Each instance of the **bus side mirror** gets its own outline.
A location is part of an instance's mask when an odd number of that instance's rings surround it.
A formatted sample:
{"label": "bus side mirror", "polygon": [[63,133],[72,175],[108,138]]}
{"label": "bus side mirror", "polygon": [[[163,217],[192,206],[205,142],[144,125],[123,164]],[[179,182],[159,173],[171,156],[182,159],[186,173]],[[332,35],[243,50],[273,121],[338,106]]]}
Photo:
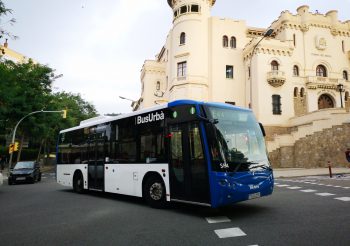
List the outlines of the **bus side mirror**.
{"label": "bus side mirror", "polygon": [[264,137],[266,137],[266,134],[263,126],[262,123],[259,122],[259,125],[261,130]]}

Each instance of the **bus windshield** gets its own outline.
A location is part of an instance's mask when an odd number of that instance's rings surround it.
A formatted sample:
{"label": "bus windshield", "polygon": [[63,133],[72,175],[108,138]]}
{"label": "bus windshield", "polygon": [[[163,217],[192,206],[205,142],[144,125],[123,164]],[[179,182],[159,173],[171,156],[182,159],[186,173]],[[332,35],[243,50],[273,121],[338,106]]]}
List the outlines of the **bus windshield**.
{"label": "bus windshield", "polygon": [[251,111],[245,111],[237,109],[223,108],[209,106],[208,109],[209,113],[209,117],[216,122],[209,128],[209,142],[211,150],[212,163],[214,171],[232,172],[241,171],[247,171],[255,169],[265,169],[269,168],[269,163],[266,150],[265,142],[260,127]]}

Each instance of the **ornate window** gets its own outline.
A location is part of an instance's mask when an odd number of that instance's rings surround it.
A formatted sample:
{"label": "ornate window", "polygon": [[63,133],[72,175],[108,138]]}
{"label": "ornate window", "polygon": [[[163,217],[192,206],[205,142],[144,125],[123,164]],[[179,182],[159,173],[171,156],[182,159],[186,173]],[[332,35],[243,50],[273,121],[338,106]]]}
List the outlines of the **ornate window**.
{"label": "ornate window", "polygon": [[191,12],[199,12],[199,5],[191,5]]}
{"label": "ornate window", "polygon": [[294,97],[298,97],[298,88],[296,86],[294,89]]}
{"label": "ornate window", "polygon": [[272,110],[274,115],[280,115],[282,114],[281,107],[281,96],[279,95],[272,95]]}
{"label": "ornate window", "polygon": [[225,34],[225,36],[223,36],[223,47],[228,47],[228,38]]}
{"label": "ornate window", "polygon": [[271,70],[274,71],[278,71],[279,69],[279,65],[277,61],[275,60],[274,59],[271,63]]}
{"label": "ornate window", "polygon": [[180,14],[188,13],[187,12],[187,6],[185,5],[186,6],[181,6],[180,9]]}
{"label": "ornate window", "polygon": [[234,72],[233,67],[232,65],[226,65],[226,78],[232,79],[233,77]]}
{"label": "ornate window", "polygon": [[293,68],[293,76],[298,77],[299,75],[299,67],[296,65],[294,65]]}
{"label": "ornate window", "polygon": [[230,47],[232,48],[236,48],[236,38],[232,36],[230,40]]}
{"label": "ornate window", "polygon": [[303,88],[301,88],[300,93],[300,97],[304,97],[305,95],[305,89]]}
{"label": "ornate window", "polygon": [[176,65],[178,65],[177,68],[177,77],[186,77],[187,69],[187,62],[185,61],[186,62],[181,62]]}
{"label": "ornate window", "polygon": [[186,42],[186,35],[183,31],[180,35],[180,45],[184,45]]}
{"label": "ornate window", "polygon": [[318,65],[316,69],[316,76],[321,77],[327,77],[327,71],[325,66],[323,65]]}
{"label": "ornate window", "polygon": [[156,86],[156,90],[159,91],[160,89],[160,81],[157,81]]}
{"label": "ornate window", "polygon": [[347,81],[348,81],[348,75],[347,71],[344,70],[343,73],[343,79]]}

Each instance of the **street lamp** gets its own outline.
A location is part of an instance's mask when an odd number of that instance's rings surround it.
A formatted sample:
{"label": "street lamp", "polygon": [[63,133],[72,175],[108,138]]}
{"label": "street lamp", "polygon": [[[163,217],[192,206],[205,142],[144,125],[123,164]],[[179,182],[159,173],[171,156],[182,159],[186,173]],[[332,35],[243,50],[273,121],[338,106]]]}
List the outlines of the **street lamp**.
{"label": "street lamp", "polygon": [[252,108],[252,62],[255,50],[260,43],[264,38],[269,37],[273,34],[274,29],[268,29],[264,34],[264,35],[257,43],[253,48],[251,57],[250,62],[249,70],[250,80],[250,97],[249,108]]}
{"label": "street lamp", "polygon": [[119,96],[119,98],[133,102],[134,102],[136,101],[122,96]]}
{"label": "street lamp", "polygon": [[340,94],[341,106],[342,109],[343,107],[343,105],[342,92],[346,91],[344,89],[344,85],[343,84],[339,84],[338,83],[337,88]]}
{"label": "street lamp", "polygon": [[[66,118],[67,110],[53,111],[46,111],[43,110],[39,111],[35,111],[28,114],[20,119],[17,123],[13,131],[12,139],[11,141],[11,145],[14,145],[15,141],[15,139],[16,131],[20,123],[26,118],[34,114],[41,113],[62,113],[62,117],[65,118]],[[13,154],[13,152],[11,152],[10,155],[9,166],[9,170],[11,169]]]}

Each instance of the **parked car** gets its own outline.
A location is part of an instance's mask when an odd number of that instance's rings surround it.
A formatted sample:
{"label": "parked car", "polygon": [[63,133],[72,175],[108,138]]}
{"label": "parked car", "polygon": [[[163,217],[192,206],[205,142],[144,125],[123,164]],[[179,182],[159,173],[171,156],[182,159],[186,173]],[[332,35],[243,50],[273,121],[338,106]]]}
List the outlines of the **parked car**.
{"label": "parked car", "polygon": [[38,163],[34,161],[22,161],[17,163],[11,171],[10,169],[10,173],[8,179],[8,184],[10,185],[21,182],[26,182],[33,183],[36,181],[41,181],[41,172],[40,168],[39,163]]}
{"label": "parked car", "polygon": [[0,172],[0,185],[4,184],[3,183],[3,175],[1,171]]}

